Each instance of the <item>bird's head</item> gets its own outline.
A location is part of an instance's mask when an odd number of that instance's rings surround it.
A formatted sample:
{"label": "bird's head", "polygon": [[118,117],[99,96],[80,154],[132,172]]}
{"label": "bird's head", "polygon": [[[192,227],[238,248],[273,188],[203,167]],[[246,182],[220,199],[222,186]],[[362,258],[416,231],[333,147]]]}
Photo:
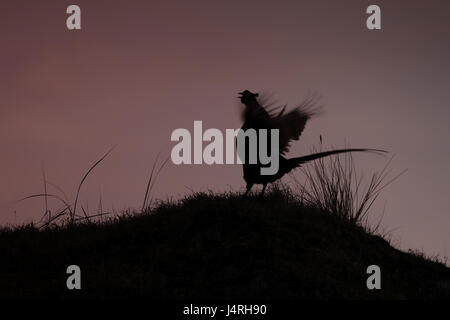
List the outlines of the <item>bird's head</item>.
{"label": "bird's head", "polygon": [[256,98],[260,95],[257,93],[253,93],[247,90],[240,92],[239,93],[239,98],[243,104],[248,105],[254,102],[256,102]]}

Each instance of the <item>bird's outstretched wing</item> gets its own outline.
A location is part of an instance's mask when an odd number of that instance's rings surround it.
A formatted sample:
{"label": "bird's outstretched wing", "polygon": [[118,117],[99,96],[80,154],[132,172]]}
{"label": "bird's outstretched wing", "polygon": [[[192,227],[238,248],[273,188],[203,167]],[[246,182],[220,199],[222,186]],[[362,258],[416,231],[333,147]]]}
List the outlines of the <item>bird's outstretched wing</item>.
{"label": "bird's outstretched wing", "polygon": [[251,127],[257,129],[279,129],[279,144],[280,154],[284,154],[289,151],[291,141],[299,139],[306,125],[306,123],[311,117],[319,112],[319,107],[316,106],[317,96],[313,96],[307,98],[295,108],[289,112],[285,113],[286,106],[281,106],[273,107],[273,104],[263,106],[259,103],[256,103],[251,106],[251,111],[245,115],[245,121],[248,127]]}

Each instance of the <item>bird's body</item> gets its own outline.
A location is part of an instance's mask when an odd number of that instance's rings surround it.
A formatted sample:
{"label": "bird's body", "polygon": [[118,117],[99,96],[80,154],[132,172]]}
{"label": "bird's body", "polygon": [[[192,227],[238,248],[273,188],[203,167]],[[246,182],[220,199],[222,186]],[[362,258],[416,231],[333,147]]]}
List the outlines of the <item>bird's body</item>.
{"label": "bird's body", "polygon": [[[285,113],[286,106],[276,108],[262,107],[257,99],[258,94],[246,90],[240,93],[241,102],[245,105],[245,109],[243,113],[244,123],[241,128],[244,132],[249,129],[255,129],[257,133],[257,150],[259,147],[261,138],[258,133],[258,129],[278,129],[279,133],[279,168],[277,173],[273,175],[261,175],[261,168],[269,165],[264,165],[258,161],[256,164],[250,164],[245,160],[243,164],[243,175],[246,185],[246,196],[254,184],[263,184],[262,195],[268,183],[272,183],[279,179],[292,170],[307,162],[334,154],[359,151],[384,151],[369,149],[341,149],[322,152],[301,157],[289,158],[284,157],[284,154],[289,151],[290,144],[292,140],[298,140],[305,127],[307,121],[316,113],[314,98],[304,100],[301,104],[288,113]],[[247,142],[245,154],[248,154],[249,147]],[[270,144],[270,138],[268,138],[267,144]]]}

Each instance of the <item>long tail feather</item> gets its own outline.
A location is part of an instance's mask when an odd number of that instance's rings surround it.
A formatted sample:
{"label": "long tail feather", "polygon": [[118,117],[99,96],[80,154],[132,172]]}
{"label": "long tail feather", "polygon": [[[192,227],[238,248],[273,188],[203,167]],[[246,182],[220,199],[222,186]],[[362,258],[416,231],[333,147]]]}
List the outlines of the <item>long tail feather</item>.
{"label": "long tail feather", "polygon": [[356,152],[364,152],[383,153],[387,153],[387,151],[376,149],[354,148],[352,149],[340,149],[316,153],[300,157],[299,157],[288,159],[289,162],[292,167],[292,169],[297,167],[307,162],[332,155],[341,153]]}

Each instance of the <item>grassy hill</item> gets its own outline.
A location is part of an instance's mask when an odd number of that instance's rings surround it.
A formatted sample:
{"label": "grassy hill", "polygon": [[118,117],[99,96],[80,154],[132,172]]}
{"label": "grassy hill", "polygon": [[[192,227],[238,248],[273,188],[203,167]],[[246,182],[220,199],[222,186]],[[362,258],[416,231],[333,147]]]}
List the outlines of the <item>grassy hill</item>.
{"label": "grassy hill", "polygon": [[[31,226],[0,231],[0,297],[89,297],[114,298],[121,297],[190,298],[216,298],[321,299],[335,298],[370,299],[450,298],[450,269],[439,263],[427,260],[422,257],[397,250],[380,237],[369,234],[362,228],[326,212],[304,205],[287,192],[273,191],[264,198],[252,197],[245,199],[236,194],[195,194],[181,201],[160,203],[153,211],[118,218],[106,223],[92,223],[49,229],[40,231]],[[66,290],[66,267],[73,264],[79,265],[82,272],[82,291]],[[366,267],[373,264],[379,265],[382,273],[381,290],[367,290],[366,285]]]}

